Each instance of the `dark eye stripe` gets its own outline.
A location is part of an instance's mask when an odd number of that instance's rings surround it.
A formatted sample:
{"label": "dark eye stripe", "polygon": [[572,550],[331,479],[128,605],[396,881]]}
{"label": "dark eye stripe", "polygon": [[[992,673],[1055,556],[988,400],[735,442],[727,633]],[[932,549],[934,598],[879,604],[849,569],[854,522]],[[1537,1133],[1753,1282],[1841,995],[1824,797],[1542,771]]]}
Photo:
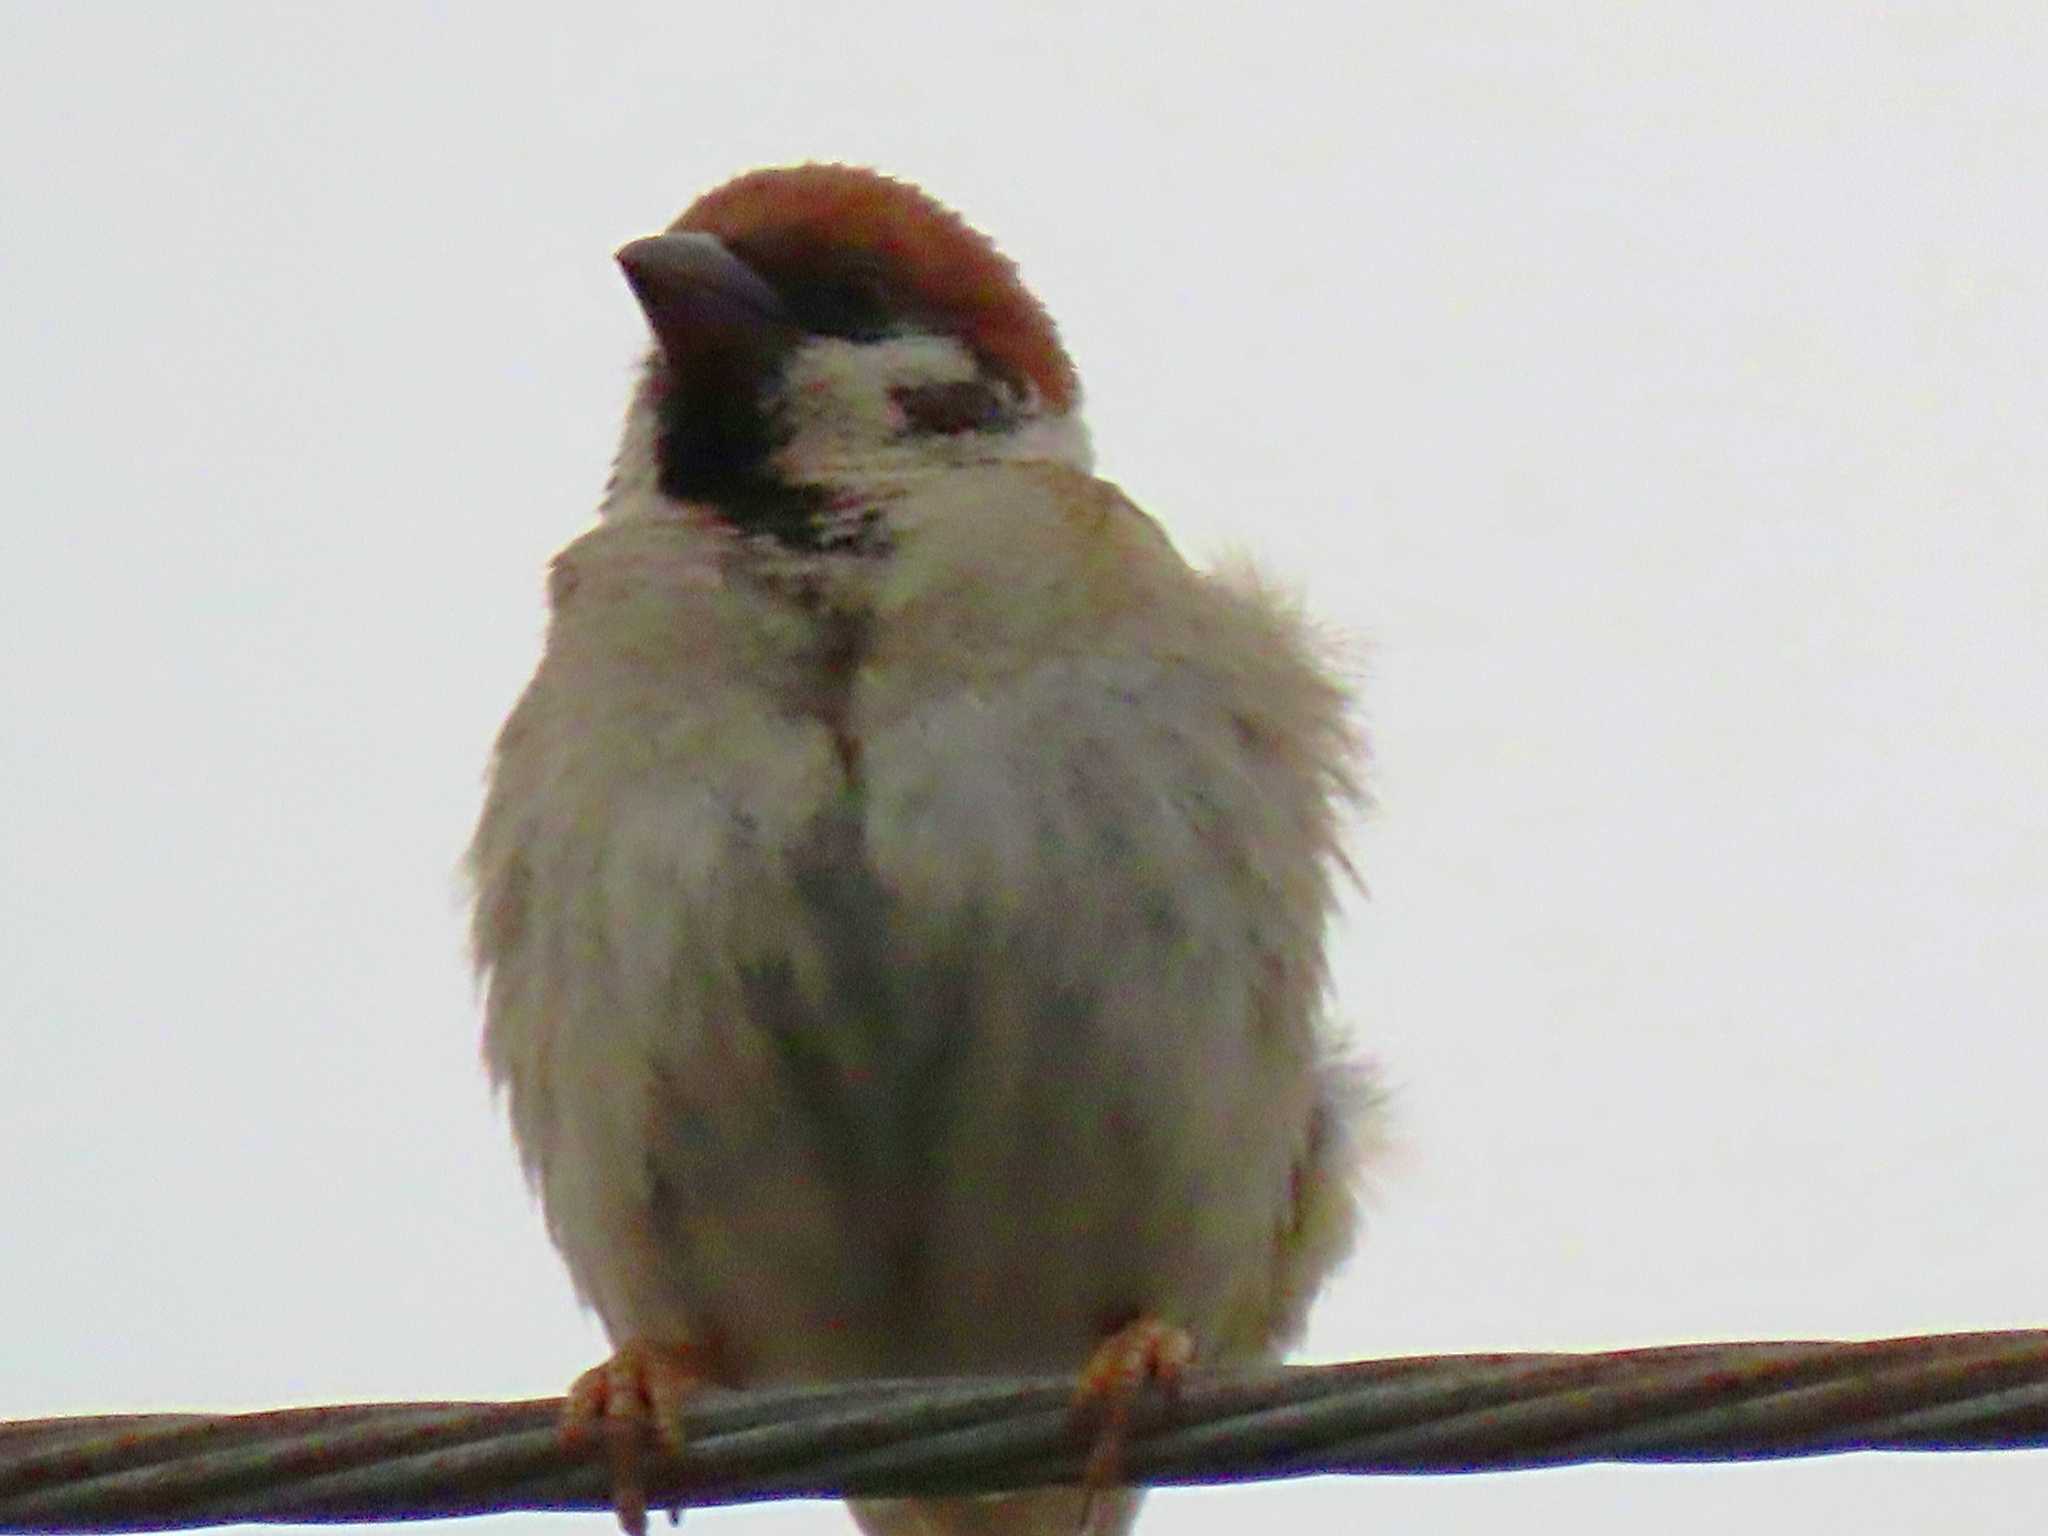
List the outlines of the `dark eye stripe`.
{"label": "dark eye stripe", "polygon": [[894,308],[878,280],[857,274],[793,285],[786,291],[791,307],[804,327],[814,333],[858,341],[878,340],[895,328]]}
{"label": "dark eye stripe", "polygon": [[989,429],[1002,423],[1006,414],[1004,400],[993,386],[978,379],[898,388],[891,390],[891,397],[904,414],[912,432],[947,435]]}

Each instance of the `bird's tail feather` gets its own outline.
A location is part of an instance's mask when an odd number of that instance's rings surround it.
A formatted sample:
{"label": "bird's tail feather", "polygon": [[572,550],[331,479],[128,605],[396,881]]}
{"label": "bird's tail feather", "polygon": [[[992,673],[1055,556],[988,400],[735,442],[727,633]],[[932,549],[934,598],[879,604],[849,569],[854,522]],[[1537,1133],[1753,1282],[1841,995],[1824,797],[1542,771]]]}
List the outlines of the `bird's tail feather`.
{"label": "bird's tail feather", "polygon": [[1126,1536],[1134,1522],[1142,1496],[1140,1491],[1117,1488],[1096,1493],[1091,1510],[1081,1489],[1047,1488],[1020,1492],[969,1497],[854,1501],[850,1507],[865,1536],[1081,1536],[1084,1511],[1089,1515],[1086,1536]]}

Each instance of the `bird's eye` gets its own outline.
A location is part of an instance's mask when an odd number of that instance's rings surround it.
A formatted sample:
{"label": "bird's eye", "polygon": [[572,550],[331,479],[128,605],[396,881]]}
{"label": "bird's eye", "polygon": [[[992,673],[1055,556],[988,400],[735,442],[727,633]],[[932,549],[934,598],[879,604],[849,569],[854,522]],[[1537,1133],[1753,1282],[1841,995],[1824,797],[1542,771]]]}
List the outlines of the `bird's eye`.
{"label": "bird's eye", "polygon": [[889,332],[896,317],[889,288],[881,273],[854,266],[820,275],[803,285],[803,293],[796,309],[807,328],[817,333],[859,341],[878,339]]}

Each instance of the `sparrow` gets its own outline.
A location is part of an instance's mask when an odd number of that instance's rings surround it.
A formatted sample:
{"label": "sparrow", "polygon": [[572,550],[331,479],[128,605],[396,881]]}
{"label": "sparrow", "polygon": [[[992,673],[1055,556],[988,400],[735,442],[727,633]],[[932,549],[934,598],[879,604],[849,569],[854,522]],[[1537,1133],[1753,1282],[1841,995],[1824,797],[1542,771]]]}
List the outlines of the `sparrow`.
{"label": "sparrow", "polygon": [[863,168],[809,163],[742,174],[616,256],[652,334],[598,522],[552,561],[545,656],[498,738],[469,862],[487,1061],[554,1242],[617,1352],[571,1387],[564,1431],[609,1437],[620,1520],[643,1529],[647,1491],[635,1444],[668,1437],[689,1394],[721,1387],[926,1375],[1075,1373],[1081,1427],[1095,1436],[1087,1487],[852,1504],[868,1536],[1127,1532],[1141,1494],[1116,1486],[1121,1430],[1134,1394],[1171,1387],[1187,1363],[1264,1361],[1285,1349],[1353,1235],[1357,1162],[1375,1121],[1374,1094],[1327,1014],[1325,951],[1360,749],[1340,675],[1306,620],[1247,568],[1200,573],[1117,487],[1093,476],[1076,371],[1047,313],[987,238],[917,187]]}

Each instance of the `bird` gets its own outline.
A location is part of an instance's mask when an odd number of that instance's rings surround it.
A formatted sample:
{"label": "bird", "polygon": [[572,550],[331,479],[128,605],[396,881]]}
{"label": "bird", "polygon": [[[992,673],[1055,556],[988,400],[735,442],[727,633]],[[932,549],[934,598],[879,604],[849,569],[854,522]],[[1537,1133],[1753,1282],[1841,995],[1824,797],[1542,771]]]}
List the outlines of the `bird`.
{"label": "bird", "polygon": [[[886,1377],[1073,1373],[1078,1433],[1093,1438],[1084,1484],[973,1497],[853,1500],[867,1536],[1115,1536],[1132,1528],[1142,1492],[1118,1485],[1121,1434],[1135,1397],[1172,1390],[1189,1364],[1268,1361],[1298,1338],[1310,1302],[1355,1239],[1360,1168],[1380,1120],[1372,1074],[1333,1017],[1326,956],[1364,757],[1342,651],[1248,563],[1198,571],[1122,490],[1095,475],[1077,371],[1049,314],[991,240],[918,186],[860,166],[817,162],[749,171],[699,196],[672,225],[615,253],[651,336],[596,523],[552,560],[543,659],[497,737],[468,864],[487,1063],[556,1248],[616,1352],[569,1389],[563,1433],[607,1442],[620,1523],[645,1529],[647,1446],[675,1442],[685,1403],[706,1390]],[[1192,330],[1178,368],[1230,372]]]}

